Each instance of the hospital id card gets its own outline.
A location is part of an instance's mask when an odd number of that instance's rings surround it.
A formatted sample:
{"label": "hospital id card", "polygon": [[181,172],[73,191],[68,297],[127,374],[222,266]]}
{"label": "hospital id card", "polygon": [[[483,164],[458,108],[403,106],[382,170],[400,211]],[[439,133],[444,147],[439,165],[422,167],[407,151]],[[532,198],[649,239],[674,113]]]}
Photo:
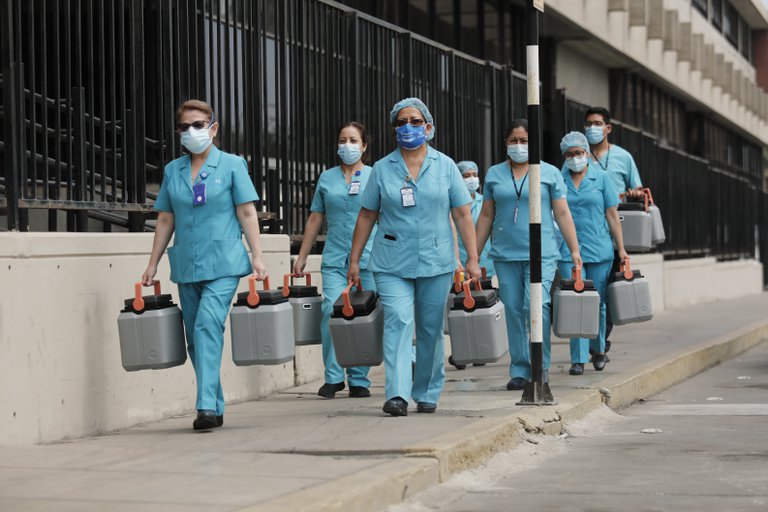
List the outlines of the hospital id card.
{"label": "hospital id card", "polygon": [[402,187],[401,190],[401,198],[403,207],[411,207],[415,206],[415,202],[414,189],[410,187]]}
{"label": "hospital id card", "polygon": [[357,181],[353,181],[350,183],[349,194],[350,195],[358,195],[360,192],[360,188],[361,182]]}

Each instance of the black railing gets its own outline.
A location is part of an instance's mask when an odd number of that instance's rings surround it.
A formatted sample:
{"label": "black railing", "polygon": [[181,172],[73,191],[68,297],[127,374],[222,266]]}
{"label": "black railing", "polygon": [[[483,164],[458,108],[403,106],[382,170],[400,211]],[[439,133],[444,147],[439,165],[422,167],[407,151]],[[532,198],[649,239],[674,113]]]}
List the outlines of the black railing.
{"label": "black railing", "polygon": [[[502,126],[518,112],[525,111],[525,77],[501,66],[477,60],[336,3],[322,0],[193,0],[178,2],[83,0],[0,0],[3,25],[0,31],[3,82],[1,147],[0,186],[4,186],[9,229],[28,229],[27,213],[32,207],[50,210],[49,230],[59,230],[55,209],[68,210],[68,230],[87,230],[89,209],[128,213],[130,229],[143,230],[165,163],[181,154],[174,128],[174,110],[183,100],[195,97],[211,102],[221,126],[218,143],[225,150],[245,156],[261,198],[261,209],[275,215],[269,229],[290,234],[301,234],[318,173],[336,162],[334,137],[338,125],[351,118],[367,124],[371,132],[370,157],[379,158],[395,147],[387,119],[389,107],[405,96],[419,96],[431,107],[437,123],[436,147],[458,159],[475,159],[485,169],[499,152]],[[105,226],[115,224],[98,215]]]}

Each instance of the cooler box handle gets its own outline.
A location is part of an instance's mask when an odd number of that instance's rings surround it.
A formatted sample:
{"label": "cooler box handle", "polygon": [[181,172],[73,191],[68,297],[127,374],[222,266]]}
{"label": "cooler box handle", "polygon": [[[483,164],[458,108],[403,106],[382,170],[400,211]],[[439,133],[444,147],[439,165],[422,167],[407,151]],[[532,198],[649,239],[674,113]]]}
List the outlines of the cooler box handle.
{"label": "cooler box handle", "polygon": [[457,269],[454,272],[454,293],[458,294],[459,293],[461,292],[462,288],[463,273],[465,273],[461,270]]}
{"label": "cooler box handle", "polygon": [[473,281],[475,284],[475,288],[478,292],[482,290],[482,286],[479,280],[473,277],[467,280],[463,281],[462,285],[464,293],[464,297],[463,304],[466,309],[473,309],[476,303],[474,299],[471,294],[470,285]]}
{"label": "cooler box handle", "polygon": [[304,277],[306,280],[306,286],[311,286],[311,274],[308,272],[304,273],[291,273],[285,274],[284,273],[282,295],[287,298],[290,294],[289,285],[289,281],[291,284],[294,278],[299,278]]}
{"label": "cooler box handle", "polygon": [[[354,284],[351,280],[347,287],[343,290],[342,295],[343,304],[342,311],[343,316],[347,318],[352,318],[354,315],[354,309],[351,303],[349,295],[351,289]],[[358,291],[364,291],[361,283],[357,287]]]}
{"label": "cooler box handle", "polygon": [[[134,292],[133,309],[138,312],[143,311],[145,307],[145,303],[142,296],[142,287],[144,283],[140,282],[135,283]],[[154,295],[157,296],[161,295],[161,286],[159,280],[153,280],[152,285],[154,288]]]}
{"label": "cooler box handle", "polygon": [[[249,290],[247,298],[247,304],[252,307],[256,307],[260,302],[260,297],[256,290],[256,284],[257,280],[256,276],[252,275],[248,277],[249,286]],[[269,278],[265,277],[263,281],[263,290],[270,290]]]}
{"label": "cooler box handle", "polygon": [[582,270],[581,266],[573,266],[572,269],[572,278],[574,281],[574,292],[580,293],[584,291],[585,287],[582,277],[581,269]]}
{"label": "cooler box handle", "polygon": [[633,273],[630,267],[630,262],[628,257],[625,261],[620,262],[619,267],[620,272],[623,272],[625,280],[631,281],[634,278]]}

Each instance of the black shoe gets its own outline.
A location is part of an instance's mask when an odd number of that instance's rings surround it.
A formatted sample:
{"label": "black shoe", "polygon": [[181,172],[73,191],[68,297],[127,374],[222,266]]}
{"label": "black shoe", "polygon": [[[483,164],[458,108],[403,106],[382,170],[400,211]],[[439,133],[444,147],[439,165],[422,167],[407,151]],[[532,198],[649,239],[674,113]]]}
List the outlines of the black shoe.
{"label": "black shoe", "polygon": [[528,381],[521,377],[514,377],[508,382],[506,386],[507,390],[523,390],[528,383]]}
{"label": "black shoe", "polygon": [[592,359],[593,366],[596,371],[602,371],[605,367],[607,362],[605,354],[595,354]]}
{"label": "black shoe", "polygon": [[199,410],[197,413],[197,418],[193,422],[193,430],[210,430],[217,427],[217,421],[215,411],[211,410]]}
{"label": "black shoe", "polygon": [[423,402],[419,402],[417,405],[417,412],[420,413],[433,413],[436,411],[437,405],[433,403]]}
{"label": "black shoe", "polygon": [[583,375],[584,371],[584,364],[582,363],[573,363],[570,369],[569,370],[569,374],[574,376]]}
{"label": "black shoe", "polygon": [[481,367],[486,365],[486,363],[473,363],[473,366],[476,367]]}
{"label": "black shoe", "polygon": [[462,370],[466,369],[466,365],[464,365],[456,364],[452,356],[453,355],[449,356],[448,362],[458,370]]}
{"label": "black shoe", "polygon": [[365,398],[371,396],[370,390],[368,388],[361,386],[349,386],[349,398]]}
{"label": "black shoe", "polygon": [[217,415],[216,418],[216,427],[220,427],[223,426],[224,422],[223,418],[223,414],[221,415]]}
{"label": "black shoe", "polygon": [[325,398],[330,399],[334,398],[336,393],[345,389],[345,382],[341,382],[336,384],[332,384],[324,383],[318,391],[318,396]]}
{"label": "black shoe", "polygon": [[395,397],[391,399],[386,401],[383,406],[383,411],[393,416],[407,416],[407,411],[408,405],[407,401],[399,397]]}

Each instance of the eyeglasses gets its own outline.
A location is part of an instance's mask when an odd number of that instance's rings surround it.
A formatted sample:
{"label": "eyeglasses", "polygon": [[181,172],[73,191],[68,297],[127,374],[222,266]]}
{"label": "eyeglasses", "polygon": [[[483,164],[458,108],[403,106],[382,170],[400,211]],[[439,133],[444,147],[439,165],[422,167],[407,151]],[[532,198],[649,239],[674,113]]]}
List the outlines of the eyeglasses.
{"label": "eyeglasses", "polygon": [[202,120],[200,121],[196,121],[192,123],[178,123],[175,128],[180,132],[185,132],[192,128],[199,130],[205,128],[211,122]]}
{"label": "eyeglasses", "polygon": [[421,126],[425,124],[425,120],[418,118],[414,118],[410,119],[396,119],[394,124],[396,127],[400,127],[404,126],[408,124],[415,127]]}
{"label": "eyeglasses", "polygon": [[607,124],[602,121],[591,121],[593,122],[586,121],[584,124],[584,128],[588,128],[592,126],[601,127],[607,126],[605,125]]}
{"label": "eyeglasses", "polygon": [[568,152],[564,153],[564,155],[565,159],[580,158],[586,155],[586,152],[582,150],[575,150],[577,151]]}

